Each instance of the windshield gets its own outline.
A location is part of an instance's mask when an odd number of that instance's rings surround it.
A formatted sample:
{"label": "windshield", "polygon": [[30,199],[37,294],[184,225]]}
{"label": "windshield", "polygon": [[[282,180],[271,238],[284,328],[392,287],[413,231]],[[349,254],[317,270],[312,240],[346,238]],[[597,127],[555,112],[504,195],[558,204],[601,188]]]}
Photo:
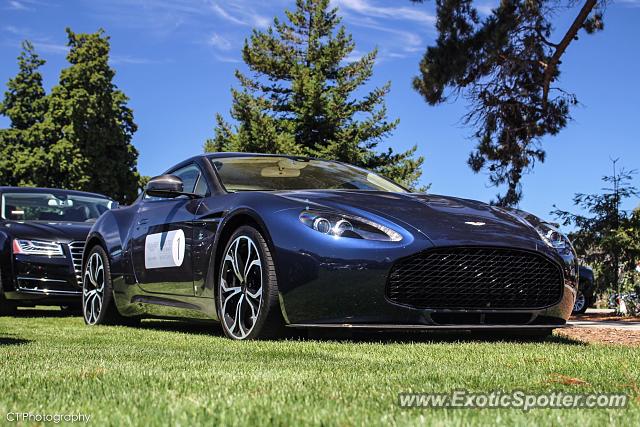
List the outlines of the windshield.
{"label": "windshield", "polygon": [[353,166],[334,162],[316,160],[296,159],[274,156],[263,157],[241,157],[211,158],[211,162],[217,170],[223,185],[229,192],[247,191],[295,190],[316,189],[343,189],[366,190],[393,192],[407,192],[402,187],[381,176]]}
{"label": "windshield", "polygon": [[87,196],[58,193],[26,193],[2,193],[1,214],[3,219],[22,221],[51,221],[74,222],[93,222],[104,212],[114,207],[115,202],[109,199]]}

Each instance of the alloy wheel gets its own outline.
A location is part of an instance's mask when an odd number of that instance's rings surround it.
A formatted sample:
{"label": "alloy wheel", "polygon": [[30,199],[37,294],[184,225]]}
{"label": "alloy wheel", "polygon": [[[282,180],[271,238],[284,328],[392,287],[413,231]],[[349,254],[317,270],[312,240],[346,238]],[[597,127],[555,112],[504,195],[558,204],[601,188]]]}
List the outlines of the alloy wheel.
{"label": "alloy wheel", "polygon": [[581,312],[581,311],[586,303],[586,299],[583,293],[584,292],[578,291],[574,305],[573,312]]}
{"label": "alloy wheel", "polygon": [[86,323],[91,325],[96,324],[101,312],[103,304],[105,284],[104,263],[100,254],[96,252],[91,255],[85,269],[83,280],[83,313]]}
{"label": "alloy wheel", "polygon": [[262,259],[255,242],[249,236],[241,235],[232,242],[227,251],[222,265],[219,289],[221,317],[225,328],[234,339],[244,339],[250,334],[256,324],[262,304],[263,286],[263,280]]}

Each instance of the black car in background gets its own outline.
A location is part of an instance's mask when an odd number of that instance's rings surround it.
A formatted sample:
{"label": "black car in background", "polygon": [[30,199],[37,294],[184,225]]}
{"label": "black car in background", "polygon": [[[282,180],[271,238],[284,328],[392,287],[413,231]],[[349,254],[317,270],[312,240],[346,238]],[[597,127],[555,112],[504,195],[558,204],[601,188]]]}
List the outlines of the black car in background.
{"label": "black car in background", "polygon": [[576,299],[573,310],[573,314],[581,314],[585,313],[587,308],[594,304],[595,283],[593,270],[591,268],[584,266],[579,266],[579,284],[576,296]]}
{"label": "black car in background", "polygon": [[0,187],[0,315],[12,314],[18,306],[50,305],[71,306],[80,306],[82,289],[81,270],[82,255],[87,235],[94,222],[104,212],[116,206],[116,202],[102,195],[68,190],[37,188]]}

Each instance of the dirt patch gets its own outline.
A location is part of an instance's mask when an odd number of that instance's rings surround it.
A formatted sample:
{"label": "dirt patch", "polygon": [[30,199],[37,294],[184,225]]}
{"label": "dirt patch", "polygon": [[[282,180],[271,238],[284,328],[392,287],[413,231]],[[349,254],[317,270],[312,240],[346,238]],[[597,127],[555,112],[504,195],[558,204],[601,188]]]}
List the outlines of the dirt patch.
{"label": "dirt patch", "polygon": [[584,385],[590,385],[587,381],[577,378],[555,373],[550,374],[550,379],[547,381],[550,383],[557,383],[565,385],[575,385],[579,386]]}
{"label": "dirt patch", "polygon": [[636,347],[640,347],[640,331],[625,330],[610,328],[564,328],[555,330],[555,335],[587,343],[616,344]]}
{"label": "dirt patch", "polygon": [[609,313],[586,313],[584,314],[571,316],[571,320],[583,321],[587,320],[602,321],[609,321],[632,322],[636,322],[640,321],[640,316],[619,316]]}

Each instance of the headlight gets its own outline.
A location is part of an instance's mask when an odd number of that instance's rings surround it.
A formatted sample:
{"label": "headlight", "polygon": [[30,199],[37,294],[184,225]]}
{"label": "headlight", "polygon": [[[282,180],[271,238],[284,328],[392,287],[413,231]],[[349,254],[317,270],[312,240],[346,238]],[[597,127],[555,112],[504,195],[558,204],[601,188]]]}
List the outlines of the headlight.
{"label": "headlight", "polygon": [[336,237],[343,237],[382,241],[392,241],[394,242],[402,240],[402,235],[395,231],[387,227],[364,218],[348,215],[330,213],[326,212],[304,210],[299,217],[300,221],[309,227],[318,232]]}
{"label": "headlight", "polygon": [[549,246],[559,250],[565,249],[571,245],[569,239],[553,225],[543,222],[538,223],[533,225],[543,241]]}
{"label": "headlight", "polygon": [[51,257],[58,256],[64,256],[61,244],[53,242],[21,239],[13,239],[13,250],[14,254],[19,254],[43,256],[47,256]]}
{"label": "headlight", "polygon": [[573,249],[570,240],[555,226],[542,220],[534,215],[527,212],[515,209],[507,209],[496,207],[494,209],[500,210],[502,212],[511,216],[526,225],[534,228],[541,238],[548,246],[560,251],[567,249]]}

